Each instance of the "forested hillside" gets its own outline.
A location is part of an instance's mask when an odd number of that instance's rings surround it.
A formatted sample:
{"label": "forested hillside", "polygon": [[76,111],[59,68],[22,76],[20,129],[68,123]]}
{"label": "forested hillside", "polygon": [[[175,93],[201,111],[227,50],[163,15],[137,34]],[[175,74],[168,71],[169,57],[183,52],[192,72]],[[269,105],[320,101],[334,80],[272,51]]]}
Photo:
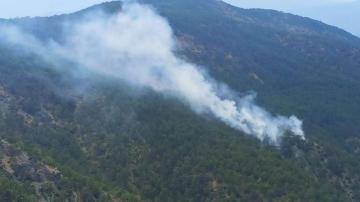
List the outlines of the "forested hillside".
{"label": "forested hillside", "polygon": [[[359,130],[360,96],[360,40],[344,31],[310,19],[269,10],[239,9],[216,0],[141,0],[152,7],[168,20],[175,33],[180,48],[177,53],[180,57],[204,67],[212,77],[226,84],[239,93],[254,91],[258,94],[258,103],[273,112],[287,115],[296,114],[303,120],[307,140],[303,141],[296,137],[286,136],[279,147],[273,146],[231,128],[210,116],[198,115],[177,99],[156,93],[150,89],[140,89],[118,80],[91,73],[73,74],[74,65],[68,64],[58,67],[35,54],[10,45],[0,40],[0,200],[7,201],[233,201],[360,201],[360,159],[358,155],[360,146]],[[1,20],[3,24],[16,25],[45,41],[50,39],[61,43],[63,39],[63,22],[78,20],[97,9],[104,10],[109,16],[121,11],[121,3],[116,1],[95,6],[73,14],[42,18],[23,18],[11,20]]]}

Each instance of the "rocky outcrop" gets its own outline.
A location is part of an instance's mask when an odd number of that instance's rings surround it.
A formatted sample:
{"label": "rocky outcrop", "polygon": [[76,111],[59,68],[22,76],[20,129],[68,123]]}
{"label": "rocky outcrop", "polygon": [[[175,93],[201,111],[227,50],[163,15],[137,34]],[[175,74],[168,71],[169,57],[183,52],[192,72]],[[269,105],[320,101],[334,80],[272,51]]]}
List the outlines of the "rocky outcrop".
{"label": "rocky outcrop", "polygon": [[[61,172],[56,168],[46,164],[36,159],[31,157],[25,152],[20,150],[4,140],[0,140],[0,169],[3,169],[7,173],[9,177],[24,182],[30,182],[34,187],[38,196],[39,196],[40,201],[48,201],[52,194],[56,192],[61,176]],[[49,188],[53,190],[48,193]],[[44,192],[45,188],[48,192]]]}
{"label": "rocky outcrop", "polygon": [[9,108],[9,104],[11,100],[10,95],[5,91],[4,87],[0,84],[0,118],[5,116],[5,114],[8,110]]}
{"label": "rocky outcrop", "polygon": [[0,143],[0,157],[1,159],[0,168],[4,169],[6,172],[15,177],[19,180],[29,180],[35,182],[44,182],[49,181],[54,182],[60,180],[60,171],[55,168],[48,165],[42,163],[32,158],[26,153],[14,147],[7,142],[3,140]]}

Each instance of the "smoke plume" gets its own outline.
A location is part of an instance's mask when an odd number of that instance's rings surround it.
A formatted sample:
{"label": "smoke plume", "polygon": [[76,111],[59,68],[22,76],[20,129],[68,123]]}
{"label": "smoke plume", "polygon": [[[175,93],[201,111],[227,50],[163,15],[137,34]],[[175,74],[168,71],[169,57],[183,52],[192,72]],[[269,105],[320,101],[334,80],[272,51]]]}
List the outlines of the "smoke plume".
{"label": "smoke plume", "polygon": [[266,139],[276,145],[284,134],[291,133],[304,139],[304,133],[302,129],[302,122],[296,117],[273,116],[265,110],[254,103],[254,96],[238,97],[234,99],[235,95],[223,96],[220,84],[207,76],[196,65],[188,63],[174,54],[177,48],[175,38],[171,28],[166,20],[149,7],[134,3],[124,5],[122,12],[112,16],[102,15],[97,13],[80,22],[67,24],[65,28],[65,39],[63,43],[43,43],[35,37],[24,33],[15,28],[2,29],[0,37],[5,38],[9,41],[28,48],[42,56],[47,55],[47,59],[53,61],[63,59],[73,62],[85,70],[117,78],[137,86],[150,88],[157,92],[176,97],[187,104],[196,112],[202,114],[211,114],[228,125],[247,134],[252,135],[262,140]]}

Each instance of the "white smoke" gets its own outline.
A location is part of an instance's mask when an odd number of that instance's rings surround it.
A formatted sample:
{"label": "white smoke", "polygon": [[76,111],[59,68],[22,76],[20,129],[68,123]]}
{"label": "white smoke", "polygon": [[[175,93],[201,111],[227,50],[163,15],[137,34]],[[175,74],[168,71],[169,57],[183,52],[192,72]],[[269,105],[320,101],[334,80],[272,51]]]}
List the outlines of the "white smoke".
{"label": "white smoke", "polygon": [[133,3],[124,6],[123,11],[115,16],[96,15],[81,22],[71,24],[66,26],[66,35],[65,44],[51,43],[44,45],[30,36],[13,32],[7,38],[12,41],[28,47],[42,55],[46,52],[57,57],[66,59],[76,63],[87,70],[117,78],[137,86],[148,87],[157,92],[174,96],[186,103],[197,113],[210,113],[233,128],[254,136],[262,140],[266,139],[276,145],[284,134],[289,132],[304,139],[304,133],[302,129],[302,122],[293,115],[289,118],[281,116],[273,116],[262,108],[254,104],[254,96],[247,96],[242,98],[232,99],[220,95],[220,84],[205,76],[196,65],[188,63],[175,55],[176,43],[172,30],[167,21],[148,7],[143,5]]}

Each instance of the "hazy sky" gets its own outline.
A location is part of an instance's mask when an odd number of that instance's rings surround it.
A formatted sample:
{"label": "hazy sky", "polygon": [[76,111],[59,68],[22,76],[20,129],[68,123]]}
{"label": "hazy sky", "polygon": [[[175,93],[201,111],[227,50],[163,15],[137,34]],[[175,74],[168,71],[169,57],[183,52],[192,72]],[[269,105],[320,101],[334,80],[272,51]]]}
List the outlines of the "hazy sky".
{"label": "hazy sky", "polygon": [[[285,11],[320,20],[329,24],[343,28],[359,36],[360,36],[360,0],[223,0],[227,2],[240,7],[251,8],[267,8]],[[0,18],[9,18],[23,16],[44,16],[72,12],[94,4],[103,2],[105,0],[0,0]]]}
{"label": "hazy sky", "polygon": [[304,8],[311,7],[325,6],[334,5],[346,4],[349,3],[355,2],[358,0],[224,0],[230,3],[237,4],[243,7],[261,7],[263,8],[284,9]]}
{"label": "hazy sky", "polygon": [[76,11],[91,5],[103,2],[106,0],[0,0],[0,18],[10,18],[22,16],[46,16],[50,15],[66,13]]}
{"label": "hazy sky", "polygon": [[249,8],[265,8],[279,10],[296,14],[303,16],[310,17],[324,22],[328,24],[334,25],[344,29],[356,35],[360,36],[360,0],[223,0],[232,4],[240,7]]}

